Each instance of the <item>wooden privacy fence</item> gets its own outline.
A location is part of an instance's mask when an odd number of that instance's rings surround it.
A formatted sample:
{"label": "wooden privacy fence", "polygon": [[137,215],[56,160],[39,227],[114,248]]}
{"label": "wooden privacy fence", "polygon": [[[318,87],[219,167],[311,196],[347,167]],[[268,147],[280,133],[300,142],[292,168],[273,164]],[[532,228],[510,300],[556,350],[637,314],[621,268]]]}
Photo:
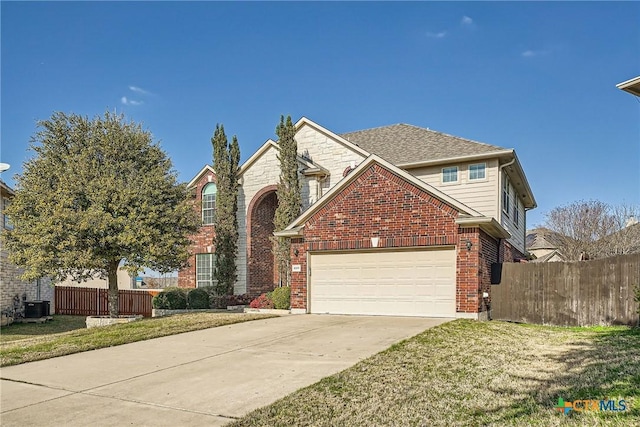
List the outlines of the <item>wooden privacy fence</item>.
{"label": "wooden privacy fence", "polygon": [[634,300],[635,288],[640,285],[640,254],[632,254],[591,261],[535,263],[503,263],[500,284],[491,286],[491,319],[542,324],[568,326],[606,325],[638,325],[637,304]]}
{"label": "wooden privacy fence", "polygon": [[[108,290],[99,288],[67,287],[55,286],[55,313],[60,314],[73,315],[104,316],[109,314],[108,307]],[[153,294],[148,291],[119,290],[119,315],[142,315],[146,317],[151,317],[152,313],[152,302]]]}

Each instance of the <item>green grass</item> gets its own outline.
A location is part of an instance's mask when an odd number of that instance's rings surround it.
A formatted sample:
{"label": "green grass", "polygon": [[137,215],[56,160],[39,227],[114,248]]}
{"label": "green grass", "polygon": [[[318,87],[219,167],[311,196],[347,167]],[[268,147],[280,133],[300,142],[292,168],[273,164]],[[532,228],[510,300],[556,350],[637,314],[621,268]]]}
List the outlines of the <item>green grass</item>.
{"label": "green grass", "polygon": [[53,321],[48,321],[44,323],[16,323],[0,328],[0,343],[31,338],[46,335],[56,334],[86,328],[86,316],[53,315]]}
{"label": "green grass", "polygon": [[13,324],[2,328],[0,332],[0,366],[7,366],[123,344],[160,337],[258,319],[268,318],[274,316],[261,314],[221,313],[191,313],[159,318],[151,318],[125,324],[86,329],[84,316],[54,316],[54,320],[41,324]]}
{"label": "green grass", "polygon": [[[231,425],[236,426],[287,426],[291,425],[346,426],[396,425],[401,426],[460,426],[515,425],[566,426],[600,425],[621,426],[640,425],[640,329],[620,328],[567,328],[521,325],[502,322],[480,322],[457,320],[429,330],[359,363],[353,367],[296,392],[273,404],[255,411]],[[612,398],[626,400],[629,410],[623,413],[597,412],[573,413],[567,417],[553,409],[560,396],[566,401]]]}

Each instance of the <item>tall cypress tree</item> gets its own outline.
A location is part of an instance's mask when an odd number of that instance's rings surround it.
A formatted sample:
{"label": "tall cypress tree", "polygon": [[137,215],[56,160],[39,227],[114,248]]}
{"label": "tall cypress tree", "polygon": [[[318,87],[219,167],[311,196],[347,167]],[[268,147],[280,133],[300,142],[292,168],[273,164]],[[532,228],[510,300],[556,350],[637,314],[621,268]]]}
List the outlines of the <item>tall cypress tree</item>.
{"label": "tall cypress tree", "polygon": [[236,260],[238,234],[236,214],[237,206],[237,172],[240,154],[237,138],[234,136],[230,147],[225,133],[223,125],[217,125],[212,139],[213,151],[213,165],[216,175],[217,194],[216,199],[216,221],[215,228],[216,232],[214,240],[215,246],[216,266],[214,276],[217,282],[215,291],[220,295],[231,294],[237,277]]}
{"label": "tall cypress tree", "polygon": [[[298,174],[297,151],[297,144],[294,137],[296,130],[289,115],[286,119],[281,115],[280,122],[276,128],[276,133],[279,139],[278,143],[280,148],[278,157],[281,169],[280,180],[277,190],[278,204],[274,219],[275,231],[281,231],[293,221],[300,213],[302,204],[300,183]],[[279,275],[284,285],[288,286],[290,282],[290,242],[289,238],[273,237],[274,249]]]}

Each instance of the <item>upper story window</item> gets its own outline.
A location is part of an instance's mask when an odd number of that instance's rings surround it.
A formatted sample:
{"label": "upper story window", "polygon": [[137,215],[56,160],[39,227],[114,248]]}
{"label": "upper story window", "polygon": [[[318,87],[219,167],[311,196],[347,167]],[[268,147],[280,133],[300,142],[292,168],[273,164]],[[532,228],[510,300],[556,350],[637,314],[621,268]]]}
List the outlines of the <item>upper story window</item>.
{"label": "upper story window", "polygon": [[204,187],[202,191],[202,219],[203,225],[210,225],[214,224],[215,220],[215,210],[217,189],[216,184],[212,183],[207,183]]}
{"label": "upper story window", "polygon": [[519,227],[520,219],[520,212],[521,204],[520,200],[516,197],[514,197],[515,203],[513,203],[514,207],[514,211],[513,220],[516,227]]}
{"label": "upper story window", "polygon": [[2,220],[3,224],[2,225],[5,229],[9,230],[13,230],[14,227],[10,220],[10,218],[4,213],[6,209],[10,204],[11,202],[9,198],[3,196],[2,201]]}
{"label": "upper story window", "polygon": [[502,208],[504,213],[508,216],[510,215],[512,203],[511,196],[511,184],[508,176],[504,175],[502,193]]}
{"label": "upper story window", "polygon": [[458,169],[457,165],[452,167],[448,167],[442,168],[442,182],[445,183],[453,183],[458,181]]}
{"label": "upper story window", "polygon": [[469,180],[482,180],[486,178],[486,165],[485,163],[481,163],[479,164],[475,164],[469,165],[469,170],[468,168],[469,176]]}

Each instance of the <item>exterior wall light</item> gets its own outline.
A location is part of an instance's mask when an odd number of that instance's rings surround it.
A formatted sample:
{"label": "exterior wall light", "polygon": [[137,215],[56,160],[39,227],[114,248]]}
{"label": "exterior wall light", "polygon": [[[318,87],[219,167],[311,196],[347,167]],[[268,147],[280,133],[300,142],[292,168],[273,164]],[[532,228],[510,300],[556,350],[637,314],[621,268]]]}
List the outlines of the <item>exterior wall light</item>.
{"label": "exterior wall light", "polygon": [[466,247],[468,251],[471,251],[473,244],[468,238],[466,241]]}
{"label": "exterior wall light", "polygon": [[298,257],[299,253],[299,252],[298,248],[295,248],[294,251],[294,256],[297,257]]}

